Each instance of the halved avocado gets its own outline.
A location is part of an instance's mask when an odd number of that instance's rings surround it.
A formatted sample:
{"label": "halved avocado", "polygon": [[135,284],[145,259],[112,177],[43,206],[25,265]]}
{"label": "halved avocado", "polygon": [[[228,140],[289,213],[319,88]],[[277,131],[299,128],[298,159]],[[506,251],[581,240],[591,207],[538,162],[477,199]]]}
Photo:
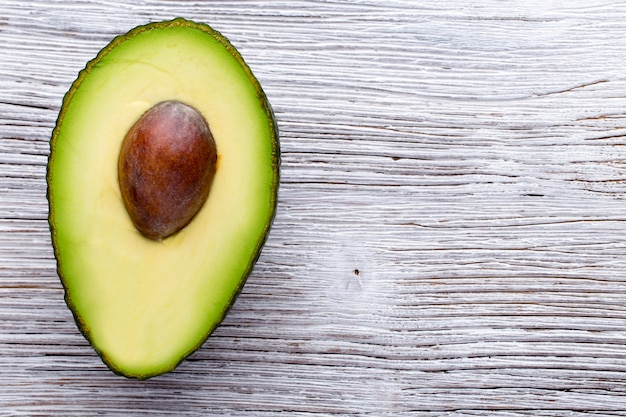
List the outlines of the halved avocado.
{"label": "halved avocado", "polygon": [[[65,96],[52,137],[47,177],[50,225],[58,272],[65,289],[65,299],[81,331],[105,362],[114,372],[129,377],[143,379],[171,371],[186,357],[200,347],[222,320],[238,294],[257,259],[268,234],[276,209],[280,157],[277,127],[270,106],[260,85],[240,55],[224,36],[206,25],[179,18],[135,28],[125,35],[117,37],[86,65]],[[135,226],[123,201],[118,174],[118,163],[123,142],[131,127],[155,105],[168,101],[180,102],[196,110],[206,120],[215,142],[217,161],[208,197],[188,224],[171,236],[153,239],[144,236]]]}

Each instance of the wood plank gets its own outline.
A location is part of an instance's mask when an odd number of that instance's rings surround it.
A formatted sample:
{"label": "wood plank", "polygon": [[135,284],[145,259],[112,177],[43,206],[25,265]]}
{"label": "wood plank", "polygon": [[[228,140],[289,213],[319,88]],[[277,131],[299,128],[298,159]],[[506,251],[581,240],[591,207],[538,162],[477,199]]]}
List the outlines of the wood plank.
{"label": "wood plank", "polygon": [[[0,415],[208,415],[251,416],[370,415],[374,416],[443,415],[555,416],[620,415],[626,408],[626,279],[625,193],[626,95],[626,5],[597,0],[501,2],[344,0],[340,1],[140,1],[36,1],[0,0],[0,393]],[[172,373],[142,382],[117,377],[104,366],[77,329],[65,305],[49,237],[45,179],[49,140],[63,96],[80,69],[113,37],[139,24],[179,16],[207,22],[230,38],[259,78],[274,108],[280,128],[283,164],[278,212],[271,235],[254,272],[228,317],[203,347]]]}

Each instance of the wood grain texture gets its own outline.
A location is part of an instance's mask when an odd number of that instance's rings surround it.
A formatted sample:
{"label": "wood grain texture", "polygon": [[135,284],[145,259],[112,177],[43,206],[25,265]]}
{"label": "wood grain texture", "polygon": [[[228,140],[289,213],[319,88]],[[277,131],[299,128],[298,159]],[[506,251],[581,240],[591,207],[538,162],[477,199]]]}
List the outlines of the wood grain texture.
{"label": "wood grain texture", "polygon": [[[358,0],[316,1],[40,1],[0,0],[0,415],[92,415],[371,416],[446,415],[551,416],[622,415],[626,410],[626,167],[624,156],[626,141],[626,4],[598,0],[544,1],[407,1]],[[231,313],[204,346],[172,373],[143,382],[127,380],[109,372],[78,331],[63,300],[48,232],[45,172],[50,138],[63,95],[81,68],[113,37],[143,23],[178,16],[209,23],[232,41],[258,76],[275,110],[281,135],[282,177],[277,218],[259,262]]]}

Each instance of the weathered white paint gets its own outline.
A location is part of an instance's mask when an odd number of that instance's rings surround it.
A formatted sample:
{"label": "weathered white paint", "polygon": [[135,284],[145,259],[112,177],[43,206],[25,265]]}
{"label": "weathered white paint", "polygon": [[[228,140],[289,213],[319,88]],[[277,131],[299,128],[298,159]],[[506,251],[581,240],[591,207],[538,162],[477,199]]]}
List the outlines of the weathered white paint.
{"label": "weathered white paint", "polygon": [[[623,158],[626,141],[626,4],[596,0],[549,1],[393,1],[383,0],[293,1],[0,1],[0,415],[225,415],[229,416],[318,415],[541,415],[546,416],[616,414],[626,410],[626,165]],[[254,70],[274,107],[282,138],[283,159],[279,209],[272,233],[253,274],[227,319],[203,347],[173,373],[140,383],[110,374],[79,333],[64,302],[48,235],[45,172],[50,136],[63,95],[83,65],[114,36],[146,22],[177,16],[208,22],[231,39]]]}

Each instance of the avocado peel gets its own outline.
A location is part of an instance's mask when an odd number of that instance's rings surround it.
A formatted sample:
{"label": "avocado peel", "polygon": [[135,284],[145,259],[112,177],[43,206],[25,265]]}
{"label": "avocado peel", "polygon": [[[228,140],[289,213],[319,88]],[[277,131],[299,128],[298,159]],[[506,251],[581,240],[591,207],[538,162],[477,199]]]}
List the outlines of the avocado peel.
{"label": "avocado peel", "polygon": [[[65,290],[65,299],[81,332],[113,372],[130,378],[145,379],[171,371],[202,345],[223,319],[241,290],[260,254],[275,216],[279,179],[280,153],[277,125],[270,105],[259,83],[241,56],[225,37],[205,24],[178,18],[173,20],[147,24],[115,38],[81,71],[64,98],[52,136],[47,170],[49,221],[58,274]],[[174,234],[156,241],[145,237],[135,229],[124,205],[117,179],[118,157],[125,134],[146,110],[167,99],[183,102],[198,110],[211,126],[219,154],[219,168],[211,182],[211,190],[205,202],[188,224]]]}

